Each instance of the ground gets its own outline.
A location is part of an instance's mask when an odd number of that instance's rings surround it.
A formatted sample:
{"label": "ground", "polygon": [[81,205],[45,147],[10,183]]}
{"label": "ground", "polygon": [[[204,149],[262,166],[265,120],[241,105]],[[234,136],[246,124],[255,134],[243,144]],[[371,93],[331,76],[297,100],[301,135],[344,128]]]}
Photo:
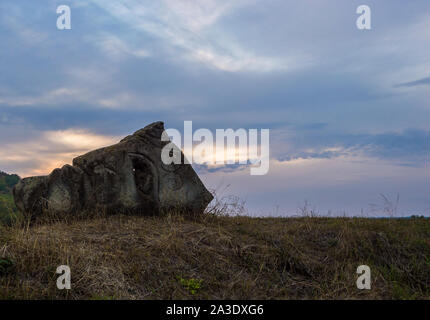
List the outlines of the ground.
{"label": "ground", "polygon": [[[177,215],[160,217],[143,217],[119,215],[89,219],[29,226],[21,224],[0,227],[0,299],[30,299],[430,299],[430,221],[425,219],[310,218],[264,218],[207,216],[195,218],[186,218]],[[56,268],[60,265],[67,265],[71,268],[72,290],[58,290]],[[365,264],[371,268],[371,290],[358,290],[356,284],[358,266]]]}

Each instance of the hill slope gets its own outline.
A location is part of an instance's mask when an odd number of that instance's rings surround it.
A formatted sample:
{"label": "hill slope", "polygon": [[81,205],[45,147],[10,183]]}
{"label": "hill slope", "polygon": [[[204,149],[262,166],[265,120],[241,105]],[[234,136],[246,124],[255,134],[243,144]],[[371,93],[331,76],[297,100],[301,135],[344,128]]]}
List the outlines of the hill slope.
{"label": "hill slope", "polygon": [[8,222],[13,215],[17,213],[17,210],[14,203],[12,192],[13,187],[17,184],[20,179],[19,176],[14,174],[10,175],[4,172],[0,171],[0,223]]}
{"label": "hill slope", "polygon": [[[5,227],[0,231],[0,255],[14,262],[14,267],[6,270],[0,278],[0,298],[131,299],[356,299],[379,298],[383,299],[430,298],[430,224],[428,219],[301,218],[211,217],[187,220],[182,217],[147,217],[113,216],[89,220],[30,227],[31,228]],[[72,289],[60,291],[56,287],[56,267],[63,264],[70,265],[72,276]],[[356,289],[357,266],[367,264],[372,270],[372,290],[360,290]]]}

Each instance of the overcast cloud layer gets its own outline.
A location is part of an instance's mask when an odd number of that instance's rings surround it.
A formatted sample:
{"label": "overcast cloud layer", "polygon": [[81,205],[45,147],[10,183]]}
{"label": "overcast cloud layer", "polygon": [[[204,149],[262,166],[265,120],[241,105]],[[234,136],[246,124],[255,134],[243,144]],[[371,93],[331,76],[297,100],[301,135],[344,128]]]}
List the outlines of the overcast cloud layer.
{"label": "overcast cloud layer", "polygon": [[[46,173],[88,150],[117,142],[122,137],[156,120],[163,120],[168,128],[182,129],[184,120],[192,120],[194,128],[269,128],[271,132],[271,167],[267,176],[249,176],[249,169],[236,166],[213,169],[195,167],[208,187],[237,195],[246,200],[250,214],[273,215],[294,215],[307,199],[319,213],[384,215],[381,193],[393,200],[400,194],[399,215],[430,214],[430,2],[423,0],[408,2],[397,0],[362,1],[208,0],[203,1],[177,0],[148,1],[128,0],[19,1],[1,0],[0,5],[0,170],[17,173],[23,176]],[[366,3],[372,10],[372,30],[361,31],[356,28],[356,7]],[[72,9],[72,30],[59,31],[56,27],[56,7],[65,4]]]}

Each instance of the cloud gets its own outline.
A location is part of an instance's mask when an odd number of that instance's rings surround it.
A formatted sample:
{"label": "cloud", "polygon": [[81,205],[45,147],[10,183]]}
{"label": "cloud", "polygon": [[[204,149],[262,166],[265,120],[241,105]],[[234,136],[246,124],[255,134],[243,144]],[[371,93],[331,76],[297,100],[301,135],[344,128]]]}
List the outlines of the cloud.
{"label": "cloud", "polygon": [[44,43],[50,37],[47,33],[34,28],[25,25],[25,19],[28,15],[21,7],[14,4],[9,3],[5,2],[0,5],[0,24],[7,28],[9,32],[11,32],[21,40],[25,42],[30,47],[36,46]]}
{"label": "cloud", "polygon": [[8,142],[3,142],[0,151],[0,167],[9,172],[17,173],[22,176],[43,175],[50,173],[54,168],[61,167],[66,163],[70,164],[73,158],[92,150],[119,142],[119,138],[92,133],[91,131],[80,129],[72,129],[53,131],[36,131],[27,129],[28,137],[20,141]]}
{"label": "cloud", "polygon": [[109,14],[122,22],[134,30],[146,33],[161,39],[174,48],[180,48],[183,52],[177,50],[172,54],[177,58],[182,58],[194,61],[199,61],[220,70],[235,72],[240,71],[250,71],[261,72],[277,70],[285,70],[298,67],[298,61],[292,58],[281,58],[261,56],[252,52],[249,48],[243,48],[238,45],[236,39],[231,39],[227,34],[218,29],[212,33],[209,29],[222,17],[240,7],[252,5],[256,2],[240,0],[232,2],[220,0],[212,0],[201,2],[185,0],[168,0],[155,2],[126,0],[121,3],[115,1],[93,0],[95,4],[106,10]]}
{"label": "cloud", "polygon": [[114,35],[110,34],[103,34],[88,40],[97,44],[105,54],[111,58],[116,59],[124,59],[130,55],[139,58],[146,58],[151,55],[146,48],[137,48],[129,43]]}
{"label": "cloud", "polygon": [[199,2],[191,0],[161,0],[164,4],[165,20],[170,19],[174,19],[191,31],[198,32],[216,23],[220,18],[236,8],[254,3],[256,1],[250,0],[239,0],[234,2],[222,0],[210,0]]}
{"label": "cloud", "polygon": [[396,85],[395,87],[412,87],[424,85],[430,85],[430,77],[426,77],[421,79],[413,81],[401,83]]}
{"label": "cloud", "polygon": [[348,151],[341,148],[333,148],[336,150],[324,149],[326,150],[312,151],[313,150],[307,151],[303,151],[295,152],[294,154],[290,155],[279,156],[277,159],[282,162],[285,161],[291,161],[299,159],[329,159],[336,158],[342,156],[348,155]]}
{"label": "cloud", "polygon": [[0,104],[11,106],[18,106],[49,105],[58,105],[59,102],[66,100],[84,101],[89,99],[91,91],[79,88],[73,88],[61,87],[40,95],[30,96],[6,95],[0,98]]}
{"label": "cloud", "polygon": [[287,142],[282,138],[277,140],[272,148],[272,152],[275,158],[281,161],[290,161],[296,159],[333,159],[346,156],[355,157],[364,157],[391,161],[392,165],[411,166],[421,166],[430,161],[430,131],[415,129],[408,129],[398,132],[390,132],[375,134],[350,134],[338,132],[306,130],[290,131]]}
{"label": "cloud", "polygon": [[84,104],[92,108],[100,108],[124,110],[128,109],[151,110],[156,106],[159,110],[168,109],[173,109],[179,104],[192,102],[188,99],[180,96],[161,96],[157,94],[145,93],[138,93],[131,91],[115,88],[110,91],[101,87],[99,90],[92,90],[82,85],[77,87],[76,85],[68,87],[60,87],[39,95],[5,95],[0,98],[0,105],[15,107],[31,107],[56,109],[60,105],[63,107],[74,105],[74,107]]}

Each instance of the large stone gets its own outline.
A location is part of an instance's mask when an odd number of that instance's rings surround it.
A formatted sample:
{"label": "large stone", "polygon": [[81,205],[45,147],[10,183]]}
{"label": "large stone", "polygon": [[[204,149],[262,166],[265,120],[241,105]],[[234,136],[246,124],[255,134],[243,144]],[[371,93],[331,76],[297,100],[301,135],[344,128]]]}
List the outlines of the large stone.
{"label": "large stone", "polygon": [[36,217],[47,213],[51,213],[60,215],[82,213],[102,210],[109,213],[159,214],[164,211],[173,210],[178,210],[196,213],[202,212],[213,198],[212,194],[207,190],[193,169],[190,164],[164,164],[161,160],[161,150],[168,142],[160,140],[164,130],[163,122],[156,122],[125,138],[115,145],[99,149],[73,159],[73,166],[66,165],[59,169],[55,169],[49,176],[31,177],[22,179],[13,190],[16,206],[27,216]]}

